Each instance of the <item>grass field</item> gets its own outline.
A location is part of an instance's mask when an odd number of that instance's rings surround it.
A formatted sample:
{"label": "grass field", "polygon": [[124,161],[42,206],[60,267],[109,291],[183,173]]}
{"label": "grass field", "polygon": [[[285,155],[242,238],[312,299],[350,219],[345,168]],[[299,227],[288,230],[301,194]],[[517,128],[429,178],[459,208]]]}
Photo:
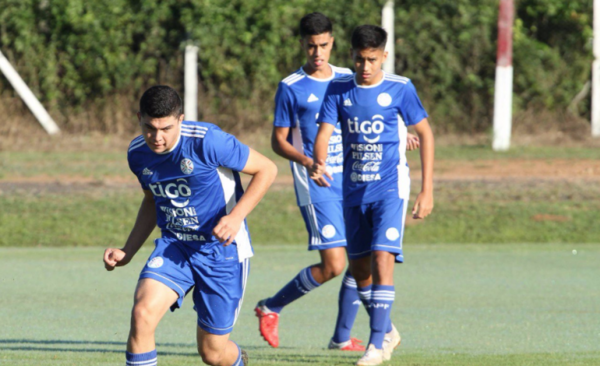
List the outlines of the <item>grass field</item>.
{"label": "grass field", "polygon": [[[396,268],[396,296],[392,317],[404,336],[402,344],[396,351],[390,365],[600,365],[600,248],[596,245],[406,245],[407,262]],[[130,265],[110,273],[104,271],[101,259],[102,247],[92,248],[0,248],[0,320],[0,365],[112,365],[124,363],[123,349],[127,334],[132,295],[140,268],[150,252],[150,247],[144,248]],[[304,245],[278,247],[257,245],[243,310],[232,337],[248,350],[252,365],[350,365],[360,354],[332,352],[324,349],[332,333],[335,319],[339,280],[325,285],[284,310],[281,320],[281,344],[279,349],[270,349],[259,335],[252,308],[258,300],[273,293],[301,268],[315,261],[315,255],[304,251]],[[197,365],[202,363],[195,353],[195,315],[187,298],[182,309],[167,315],[159,327],[157,337],[160,365]],[[369,337],[366,313],[360,311],[353,334],[365,340]]]}
{"label": "grass field", "polygon": [[[56,178],[66,175],[86,177],[101,180],[113,177],[120,177],[131,178],[131,173],[127,167],[126,154],[126,144],[120,149],[111,148],[106,151],[43,151],[0,151],[0,179],[5,178],[42,176]],[[441,146],[436,149],[436,160],[461,160],[470,161],[486,159],[496,160],[525,159],[600,159],[600,149],[592,148],[530,147],[519,147],[500,154],[492,151],[489,146],[479,145],[470,146]],[[265,143],[261,141],[257,149],[277,163],[280,175],[289,175],[289,165],[282,159],[276,156]],[[413,152],[408,154],[413,168],[418,168],[418,156]],[[94,142],[90,140],[89,145],[94,146]]]}
{"label": "grass field", "polygon": [[[429,365],[600,365],[600,200],[600,148],[520,147],[499,155],[483,145],[441,146],[436,152],[435,210],[426,221],[408,220],[405,238],[405,264],[396,267],[396,299],[392,316],[404,338],[390,365],[424,366]],[[0,365],[122,365],[133,291],[140,270],[152,247],[149,242],[130,265],[107,274],[100,259],[105,246],[121,246],[134,221],[142,195],[138,185],[128,169],[125,158],[126,142],[80,137],[0,153]],[[277,162],[280,178],[248,219],[256,251],[243,310],[232,337],[250,352],[251,365],[352,365],[360,355],[325,351],[334,326],[339,278],[285,309],[281,320],[281,347],[274,351],[259,337],[252,309],[257,300],[273,294],[302,268],[316,261],[316,255],[305,251],[306,231],[294,198],[287,162],[275,157],[263,140],[258,142],[259,149]],[[201,365],[195,350],[195,316],[189,298],[182,309],[165,317],[157,336],[160,365]],[[353,335],[368,340],[367,315],[360,312]],[[416,152],[408,154],[412,169],[418,169]],[[418,176],[413,184],[413,198],[419,186]]]}
{"label": "grass field", "polygon": [[[598,243],[600,236],[600,225],[596,225],[600,212],[600,185],[581,182],[450,182],[436,182],[436,205],[433,215],[421,222],[409,221],[405,237],[405,243],[513,243],[517,242],[538,243]],[[0,246],[75,246],[120,245],[127,236],[135,219],[142,195],[140,189],[134,185],[114,187],[99,185],[25,185],[21,184],[0,195]],[[290,184],[273,187],[248,219],[254,243],[289,244],[304,242],[307,234]],[[64,223],[78,223],[69,226]]]}

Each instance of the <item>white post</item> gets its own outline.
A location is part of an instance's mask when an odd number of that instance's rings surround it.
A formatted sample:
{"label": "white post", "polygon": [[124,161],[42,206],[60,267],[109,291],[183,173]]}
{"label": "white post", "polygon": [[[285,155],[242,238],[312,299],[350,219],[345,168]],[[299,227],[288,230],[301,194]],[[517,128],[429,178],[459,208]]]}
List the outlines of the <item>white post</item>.
{"label": "white post", "polygon": [[594,0],[593,5],[593,51],[594,59],[592,67],[592,119],[591,124],[593,137],[600,137],[600,0]]}
{"label": "white post", "polygon": [[510,145],[512,125],[512,100],[513,78],[513,66],[497,66],[495,74],[495,86],[493,124],[493,145],[492,147],[494,151],[505,151],[509,149]]}
{"label": "white post", "polygon": [[495,79],[495,87],[493,125],[493,134],[494,132],[492,147],[494,151],[505,151],[509,149],[510,143],[512,124],[512,102],[513,80],[512,53],[512,30],[514,15],[514,5],[513,0],[501,0],[498,22],[498,37],[497,60]]}
{"label": "white post", "polygon": [[385,29],[388,35],[386,46],[386,50],[388,54],[386,61],[384,62],[383,69],[386,73],[395,73],[395,52],[394,15],[394,0],[388,0],[383,8],[382,13],[382,28]]}
{"label": "white post", "polygon": [[184,114],[186,120],[197,121],[198,117],[198,108],[197,104],[198,90],[198,52],[199,50],[197,46],[187,45],[185,49],[184,92]]}
{"label": "white post", "polygon": [[2,72],[18,94],[26,104],[47,133],[51,135],[59,133],[60,131],[58,127],[52,118],[41,104],[22,79],[16,70],[12,66],[8,60],[0,50],[0,71]]}

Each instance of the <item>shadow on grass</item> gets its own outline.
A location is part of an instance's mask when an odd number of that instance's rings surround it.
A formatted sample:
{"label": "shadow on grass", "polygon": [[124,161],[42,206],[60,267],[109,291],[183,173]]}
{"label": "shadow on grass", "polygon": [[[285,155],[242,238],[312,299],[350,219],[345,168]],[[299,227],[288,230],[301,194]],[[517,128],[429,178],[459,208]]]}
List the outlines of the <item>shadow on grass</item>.
{"label": "shadow on grass", "polygon": [[[51,340],[11,339],[0,339],[0,351],[66,352],[83,353],[112,353],[119,354],[124,353],[126,342],[97,341]],[[273,362],[277,364],[297,363],[299,362],[309,364],[322,364],[330,362],[337,362],[357,359],[357,354],[342,354],[329,355],[309,353],[298,350],[295,353],[293,347],[282,347],[277,351],[267,346],[247,346],[241,345],[243,349],[249,351],[252,360],[259,361]],[[172,356],[199,357],[195,351],[196,347],[195,343],[157,343],[157,348],[164,347],[175,347],[190,348],[194,350],[193,352],[158,351],[158,356]],[[110,347],[76,348],[71,348],[67,345],[117,346],[121,349],[115,349]],[[64,345],[68,347],[55,347],[58,345]]]}
{"label": "shadow on grass", "polygon": [[[8,339],[0,339],[0,350],[25,351],[57,352],[98,353],[124,353],[127,342],[93,341],[53,340]],[[122,349],[102,348],[68,348],[44,347],[47,346],[55,346],[58,345],[71,345],[118,346]],[[195,350],[196,346],[195,343],[158,343],[156,347],[189,347]],[[159,355],[197,356],[197,352],[158,352]]]}

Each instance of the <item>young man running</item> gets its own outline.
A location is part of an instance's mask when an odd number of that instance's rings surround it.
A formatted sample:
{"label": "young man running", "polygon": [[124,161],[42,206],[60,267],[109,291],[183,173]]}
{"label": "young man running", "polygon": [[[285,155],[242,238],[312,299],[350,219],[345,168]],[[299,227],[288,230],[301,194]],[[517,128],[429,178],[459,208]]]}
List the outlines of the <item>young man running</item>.
{"label": "young man running", "polygon": [[[322,13],[310,13],[300,20],[300,43],[306,57],[305,65],[280,82],[275,99],[275,115],[273,124],[272,147],[277,154],[289,160],[293,175],[296,196],[309,236],[309,250],[319,250],[321,261],[304,269],[275,295],[260,301],[254,311],[259,318],[259,329],[261,334],[272,347],[278,347],[279,342],[278,331],[279,314],[285,306],[342,273],[346,266],[346,236],[342,205],[342,186],[343,152],[340,132],[337,125],[327,145],[328,151],[326,177],[319,178],[318,184],[309,179],[307,168],[312,166],[313,143],[318,129],[316,122],[325,92],[333,79],[352,74],[349,69],[335,67],[328,63],[334,40],[331,21]],[[346,272],[339,295],[337,320],[333,336],[328,348],[362,352],[365,348],[350,334],[360,303],[355,282],[350,273]],[[409,145],[415,149],[418,145],[418,139],[412,138]]]}
{"label": "young man running", "polygon": [[393,274],[395,262],[403,262],[402,245],[403,229],[410,191],[409,169],[405,158],[407,126],[413,126],[420,139],[422,170],[422,188],[413,207],[412,214],[417,219],[425,218],[433,209],[433,182],[434,139],[425,111],[410,80],[404,77],[385,73],[380,69],[387,55],[385,48],[387,34],[381,27],[365,25],[355,28],[352,37],[352,57],[357,73],[333,80],[328,88],[318,120],[320,124],[314,147],[314,162],[311,168],[311,177],[317,184],[322,185],[328,157],[328,142],[337,125],[337,121],[342,121],[342,131],[344,151],[344,176],[343,180],[344,212],[348,242],[347,248],[351,272],[356,281],[361,300],[368,304],[371,331],[368,348],[356,365],[378,365],[391,358],[392,349],[401,341],[399,335],[385,345],[391,309],[395,296]]}
{"label": "young man running", "polygon": [[[245,218],[259,202],[275,178],[277,170],[273,162],[239,142],[236,138],[220,130],[217,126],[203,122],[183,121],[182,102],[176,91],[167,86],[154,86],[147,90],[141,98],[138,116],[142,134],[131,142],[128,152],[129,166],[140,182],[144,195],[135,224],[124,247],[106,249],[104,255],[105,268],[109,270],[128,264],[156,226],[161,228],[163,236],[155,241],[156,247],[142,271],[136,290],[126,354],[126,365],[131,366],[153,366],[158,363],[154,335],[157,325],[169,308],[173,311],[180,306],[186,294],[193,289],[193,298],[197,315],[197,345],[204,364],[224,366],[241,366],[247,364],[247,355],[229,337],[241,306],[249,270],[249,259],[253,254]],[[239,177],[239,171],[253,176],[244,194]]]}

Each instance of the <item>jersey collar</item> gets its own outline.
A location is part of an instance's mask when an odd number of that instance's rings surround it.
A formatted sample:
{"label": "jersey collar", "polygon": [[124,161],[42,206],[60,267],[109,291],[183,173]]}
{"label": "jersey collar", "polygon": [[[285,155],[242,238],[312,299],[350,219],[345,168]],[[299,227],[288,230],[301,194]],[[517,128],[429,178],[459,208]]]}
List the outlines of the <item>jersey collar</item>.
{"label": "jersey collar", "polygon": [[383,70],[382,73],[383,74],[381,79],[378,83],[371,85],[359,85],[356,81],[356,74],[355,72],[353,80],[355,85],[359,88],[363,88],[367,89],[370,88],[374,88],[380,86],[383,82],[385,80],[386,74]]}
{"label": "jersey collar", "polygon": [[309,75],[304,71],[303,66],[301,66],[300,70],[302,74],[309,78],[309,79],[320,82],[328,82],[334,79],[336,75],[334,66],[330,64],[328,64],[331,69],[332,73],[330,77],[326,78],[327,79],[316,78]]}

